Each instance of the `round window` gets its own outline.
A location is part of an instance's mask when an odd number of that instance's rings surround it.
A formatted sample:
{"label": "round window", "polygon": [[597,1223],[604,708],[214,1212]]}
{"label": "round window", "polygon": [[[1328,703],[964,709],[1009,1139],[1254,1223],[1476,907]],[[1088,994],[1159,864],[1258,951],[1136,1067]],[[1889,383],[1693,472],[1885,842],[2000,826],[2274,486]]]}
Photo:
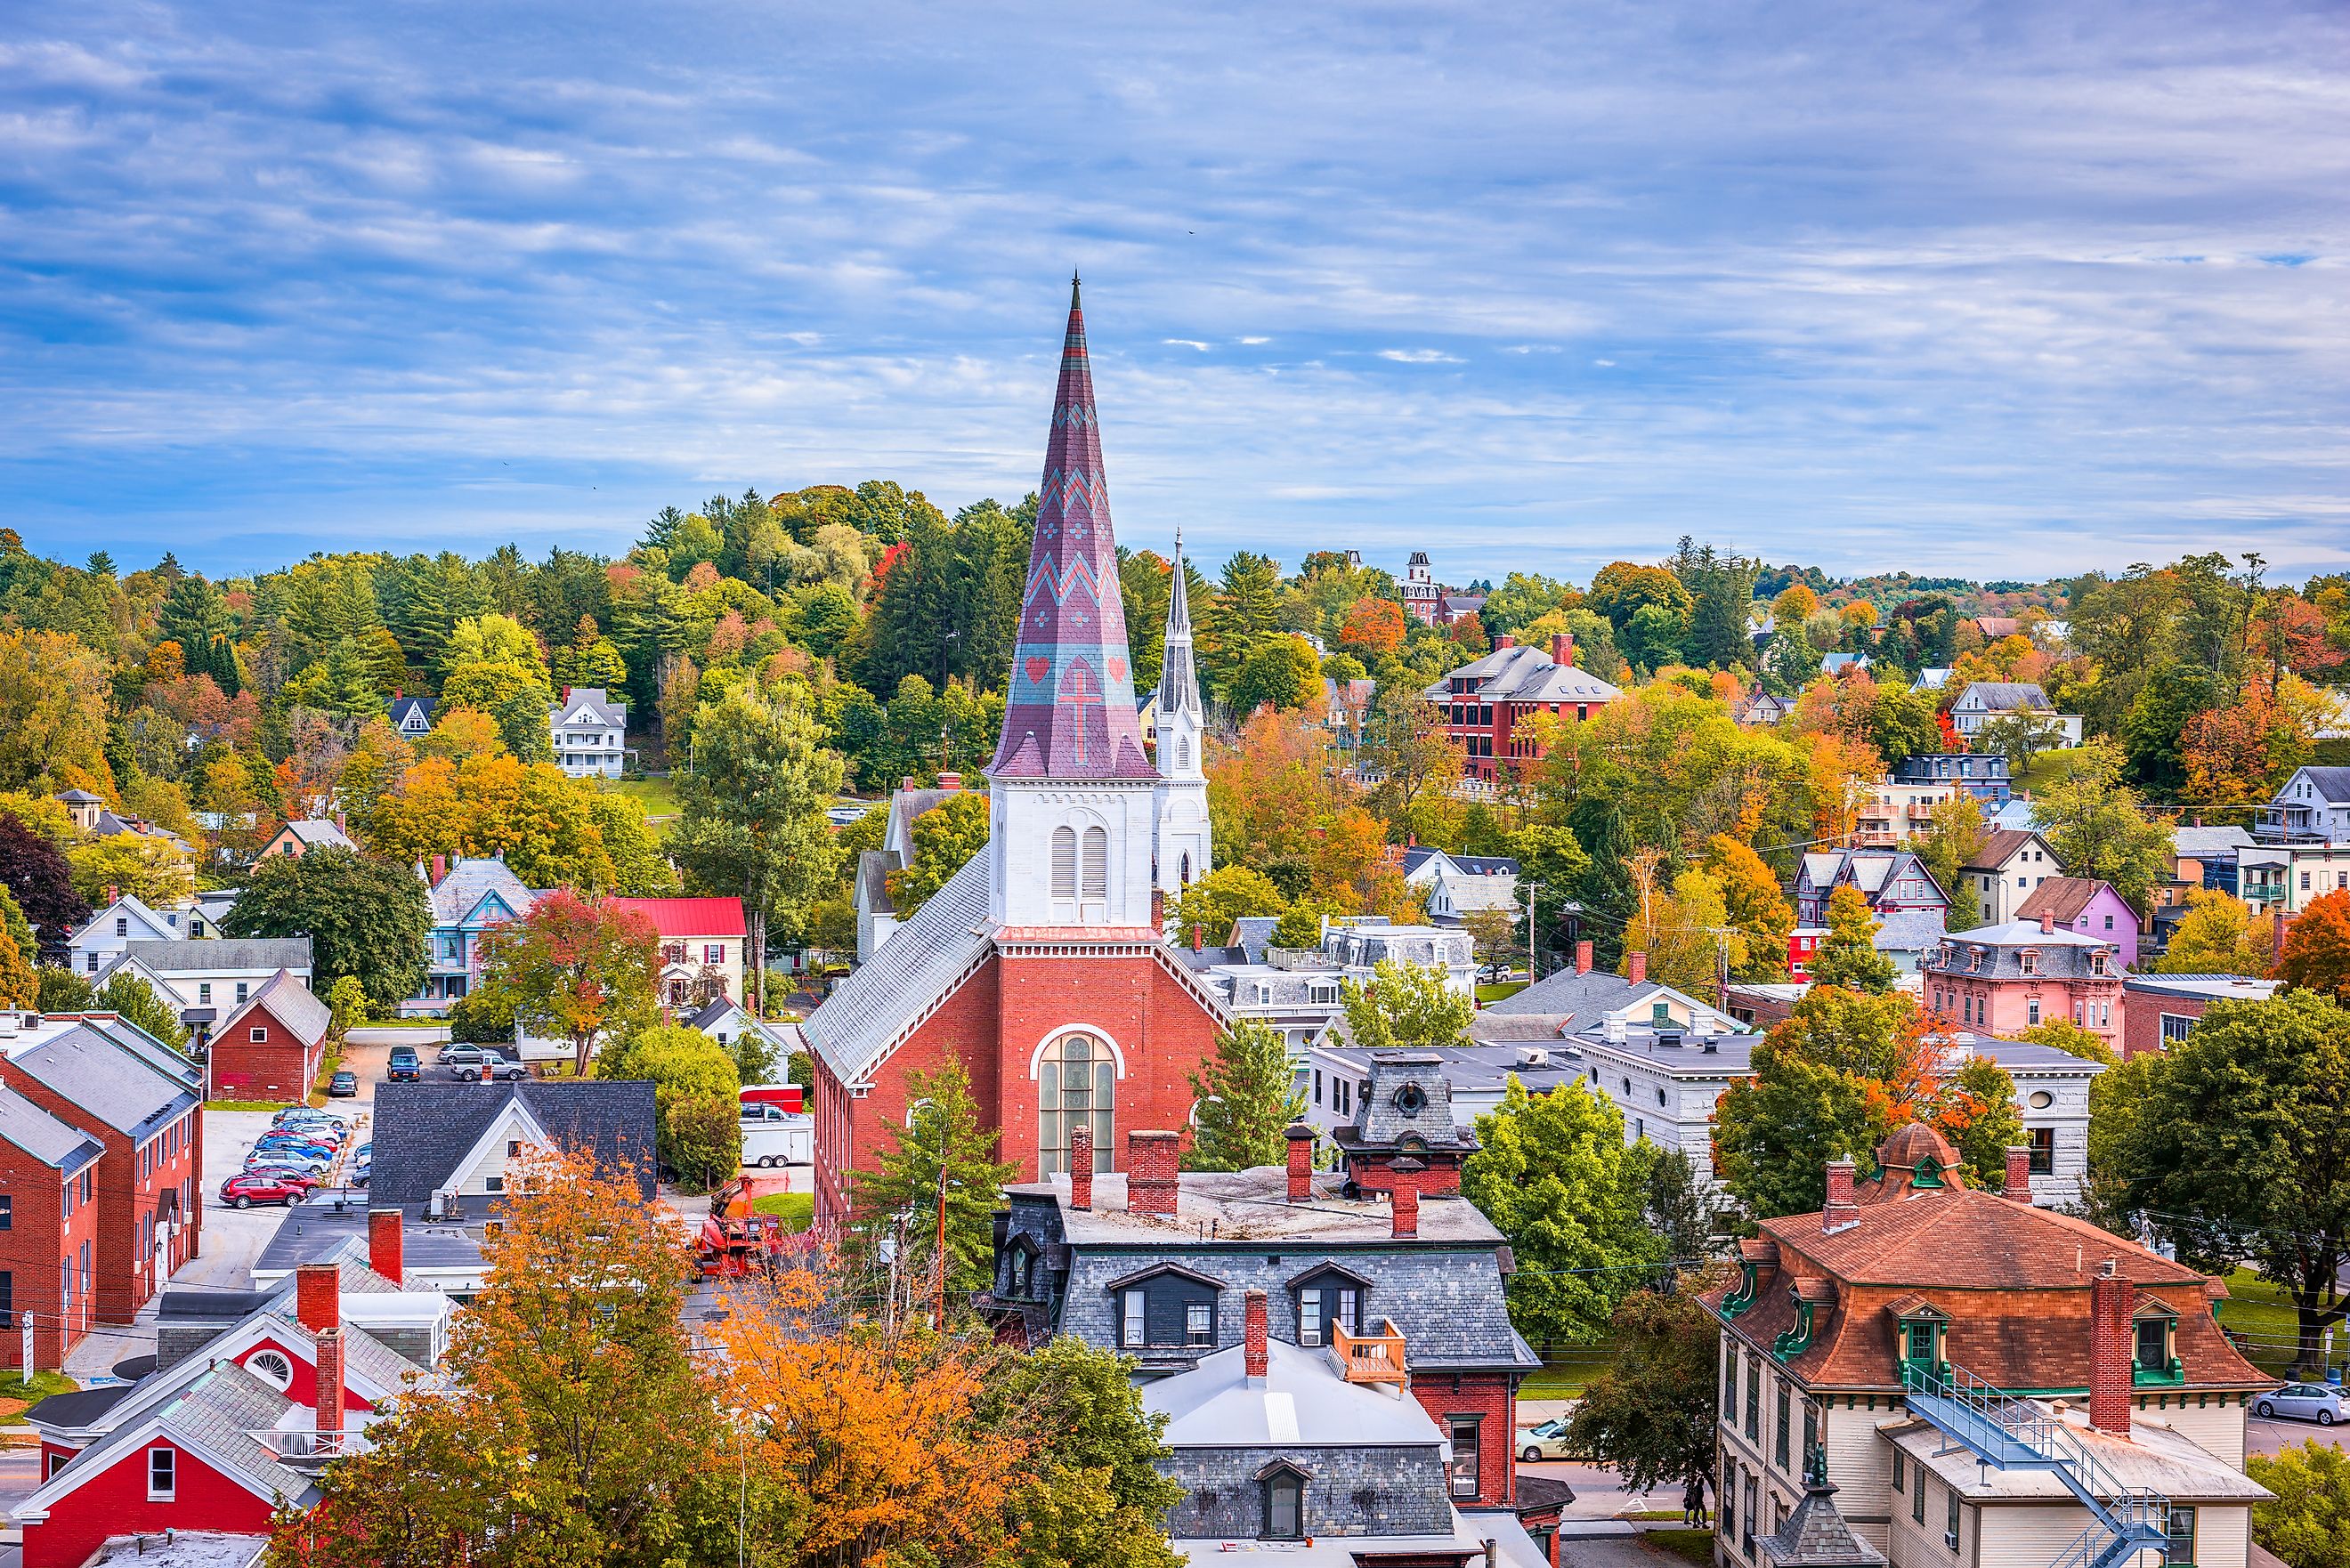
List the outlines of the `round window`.
{"label": "round window", "polygon": [[289,1387],[293,1378],[293,1366],[288,1357],[275,1349],[262,1349],[248,1358],[244,1365],[246,1370],[264,1382],[281,1392]]}
{"label": "round window", "polygon": [[2028,1104],[2034,1109],[2045,1109],[2050,1107],[2054,1101],[2053,1094],[2044,1090],[2033,1092],[2029,1096]]}
{"label": "round window", "polygon": [[1425,1107],[1427,1101],[1425,1091],[1417,1083],[1407,1083],[1396,1091],[1393,1103],[1405,1116],[1415,1116]]}

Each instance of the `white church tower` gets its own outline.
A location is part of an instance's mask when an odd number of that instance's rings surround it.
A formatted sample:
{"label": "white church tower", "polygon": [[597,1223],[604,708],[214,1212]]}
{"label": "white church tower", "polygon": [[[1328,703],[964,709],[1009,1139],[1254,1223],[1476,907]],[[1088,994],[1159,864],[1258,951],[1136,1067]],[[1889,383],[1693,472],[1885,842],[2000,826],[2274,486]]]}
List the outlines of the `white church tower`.
{"label": "white church tower", "polygon": [[1161,781],[1155,789],[1157,888],[1171,900],[1211,868],[1211,840],[1203,769],[1204,711],[1196,676],[1180,529],[1176,535],[1173,576],[1165,628],[1165,649],[1157,702],[1157,765]]}

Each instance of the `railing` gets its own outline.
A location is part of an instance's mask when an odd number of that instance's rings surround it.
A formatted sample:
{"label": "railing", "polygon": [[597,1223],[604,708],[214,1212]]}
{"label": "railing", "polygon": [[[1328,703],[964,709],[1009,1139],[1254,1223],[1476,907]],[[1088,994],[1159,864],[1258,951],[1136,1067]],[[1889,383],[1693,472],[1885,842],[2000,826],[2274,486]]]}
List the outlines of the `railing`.
{"label": "railing", "polygon": [[1406,1368],[1404,1335],[1388,1320],[1380,1320],[1384,1332],[1357,1334],[1334,1323],[1330,1330],[1330,1354],[1345,1381],[1358,1384],[1407,1384],[1409,1376]]}
{"label": "railing", "polygon": [[2090,1512],[2095,1521],[2053,1563],[2050,1568],[2113,1568],[2142,1552],[2168,1547],[2168,1500],[2158,1492],[2123,1485],[2099,1464],[2090,1449],[2068,1424],[2032,1400],[2011,1395],[1955,1366],[1904,1362],[1901,1374],[1910,1409],[1991,1464],[2002,1468],[2043,1468],[2057,1477]]}

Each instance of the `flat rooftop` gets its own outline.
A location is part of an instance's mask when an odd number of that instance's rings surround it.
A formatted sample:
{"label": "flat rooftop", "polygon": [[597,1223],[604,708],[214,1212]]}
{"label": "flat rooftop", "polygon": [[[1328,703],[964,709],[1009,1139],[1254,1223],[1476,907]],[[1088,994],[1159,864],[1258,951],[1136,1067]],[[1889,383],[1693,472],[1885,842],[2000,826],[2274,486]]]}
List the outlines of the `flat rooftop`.
{"label": "flat rooftop", "polygon": [[[1316,1244],[1394,1242],[1391,1210],[1385,1199],[1350,1200],[1339,1195],[1340,1174],[1316,1172],[1312,1200],[1294,1205],[1286,1199],[1286,1171],[1276,1166],[1230,1173],[1184,1173],[1180,1176],[1177,1212],[1173,1220],[1128,1212],[1127,1174],[1108,1171],[1094,1177],[1092,1209],[1073,1210],[1067,1175],[1007,1188],[1012,1195],[1053,1199],[1060,1208],[1065,1234],[1071,1244],[1159,1248],[1191,1241],[1301,1241]],[[1418,1236],[1404,1244],[1456,1243],[1482,1247],[1499,1246],[1503,1237],[1471,1202],[1453,1195],[1425,1194],[1420,1199]]]}

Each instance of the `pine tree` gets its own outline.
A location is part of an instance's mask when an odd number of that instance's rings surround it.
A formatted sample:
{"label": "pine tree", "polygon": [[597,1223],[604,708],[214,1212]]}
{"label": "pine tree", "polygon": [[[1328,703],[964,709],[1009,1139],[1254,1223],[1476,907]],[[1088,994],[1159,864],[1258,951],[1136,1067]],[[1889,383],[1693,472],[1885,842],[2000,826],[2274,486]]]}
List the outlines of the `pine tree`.
{"label": "pine tree", "polygon": [[1870,913],[1864,895],[1856,887],[1837,887],[1829,898],[1827,911],[1829,934],[1822,941],[1808,968],[1813,983],[1882,995],[1890,992],[1898,971],[1892,960],[1875,948],[1874,938],[1878,922]]}
{"label": "pine tree", "polygon": [[1189,1075],[1195,1103],[1193,1147],[1181,1157],[1184,1168],[1203,1171],[1233,1171],[1285,1163],[1286,1128],[1305,1115],[1305,1097],[1294,1088],[1295,1077],[1284,1036],[1259,1020],[1243,1019],[1219,1037],[1215,1054],[1203,1074]]}
{"label": "pine tree", "polygon": [[1593,941],[1596,966],[1613,971],[1623,956],[1625,933],[1639,914],[1639,899],[1630,869],[1634,846],[1621,811],[1613,802],[1589,796],[1575,808],[1574,826],[1577,841],[1587,848],[1588,862],[1573,892],[1583,910],[1576,929]]}
{"label": "pine tree", "polygon": [[879,1153],[878,1168],[851,1173],[851,1229],[869,1263],[881,1256],[881,1243],[904,1237],[897,1254],[902,1276],[913,1282],[917,1297],[927,1292],[936,1258],[937,1213],[943,1194],[949,1264],[946,1288],[957,1296],[985,1288],[993,1272],[993,1223],[1003,1187],[1017,1174],[1017,1166],[993,1158],[1002,1133],[983,1126],[967,1075],[958,1064],[931,1074],[910,1074],[907,1095],[913,1108],[902,1133],[891,1127],[892,1147]]}

